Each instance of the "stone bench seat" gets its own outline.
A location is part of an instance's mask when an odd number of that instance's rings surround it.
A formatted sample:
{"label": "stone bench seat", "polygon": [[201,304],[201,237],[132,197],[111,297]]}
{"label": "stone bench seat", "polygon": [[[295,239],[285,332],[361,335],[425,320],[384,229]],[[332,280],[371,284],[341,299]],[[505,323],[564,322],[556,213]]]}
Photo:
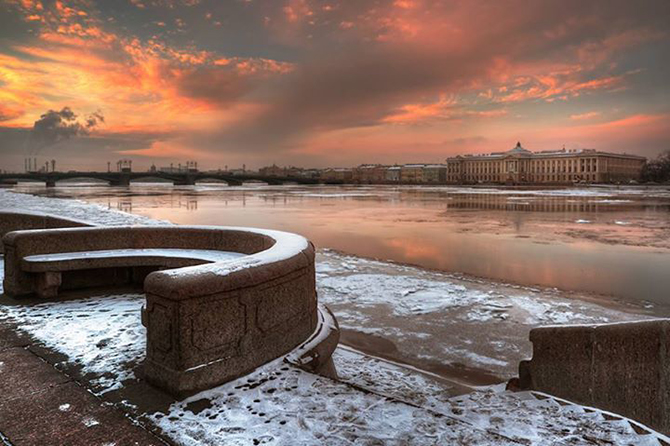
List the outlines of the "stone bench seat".
{"label": "stone bench seat", "polygon": [[161,249],[116,249],[29,255],[21,258],[21,265],[23,270],[37,273],[46,272],[69,271],[83,269],[93,269],[103,267],[145,266],[160,266],[169,267],[186,266],[223,261],[245,256],[241,253],[228,251],[165,248]]}
{"label": "stone bench seat", "polygon": [[[17,298],[36,294],[55,299],[59,291],[97,286],[142,285],[147,300],[141,316],[147,331],[147,348],[143,374],[145,379],[177,396],[187,395],[220,384],[248,373],[263,364],[286,354],[307,341],[315,333],[331,333],[318,336],[300,360],[300,366],[308,370],[333,376],[335,372],[330,356],[337,343],[339,332],[336,323],[325,323],[328,319],[317,308],[314,246],[302,236],[278,231],[235,227],[158,225],[143,226],[87,227],[11,231],[3,237],[5,256],[4,293]],[[319,325],[331,327],[325,331],[318,330]]]}

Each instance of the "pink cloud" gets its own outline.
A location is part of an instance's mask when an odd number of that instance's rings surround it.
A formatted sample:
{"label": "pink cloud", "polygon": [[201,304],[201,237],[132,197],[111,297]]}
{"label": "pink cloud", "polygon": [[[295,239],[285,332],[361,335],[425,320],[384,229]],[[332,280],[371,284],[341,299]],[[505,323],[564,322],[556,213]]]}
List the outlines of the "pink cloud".
{"label": "pink cloud", "polygon": [[579,114],[576,114],[570,115],[570,119],[575,120],[587,120],[595,118],[600,116],[601,114],[600,112],[596,111],[590,111],[592,112],[587,112]]}

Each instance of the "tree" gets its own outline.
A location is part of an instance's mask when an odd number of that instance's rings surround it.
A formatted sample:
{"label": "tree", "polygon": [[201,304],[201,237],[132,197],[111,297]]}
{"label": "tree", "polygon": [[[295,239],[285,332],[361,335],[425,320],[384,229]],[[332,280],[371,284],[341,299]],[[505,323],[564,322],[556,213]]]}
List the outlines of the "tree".
{"label": "tree", "polygon": [[656,159],[648,161],[644,167],[642,173],[642,180],[646,182],[653,181],[653,182],[662,183],[670,181],[670,150],[669,150],[659,155]]}

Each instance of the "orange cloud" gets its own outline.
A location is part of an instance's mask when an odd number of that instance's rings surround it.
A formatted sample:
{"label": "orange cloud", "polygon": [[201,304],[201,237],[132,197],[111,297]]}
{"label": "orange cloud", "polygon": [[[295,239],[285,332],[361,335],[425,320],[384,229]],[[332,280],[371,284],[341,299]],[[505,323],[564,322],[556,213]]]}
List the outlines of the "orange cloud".
{"label": "orange cloud", "polygon": [[633,73],[616,76],[609,76],[579,81],[579,77],[584,75],[579,68],[544,75],[522,76],[515,77],[507,84],[496,87],[497,93],[492,90],[487,90],[484,95],[480,95],[495,102],[510,103],[541,99],[551,103],[558,99],[565,100],[572,97],[577,97],[584,93],[600,90],[609,91],[623,87],[626,77]]}
{"label": "orange cloud", "polygon": [[596,111],[591,111],[593,112],[588,112],[580,114],[575,114],[570,116],[570,119],[575,120],[586,120],[591,119],[597,117],[601,115],[601,113]]}
{"label": "orange cloud", "polygon": [[382,122],[387,123],[399,124],[414,123],[430,119],[434,119],[438,118],[447,119],[453,116],[457,103],[454,98],[449,98],[442,96],[437,102],[420,104],[409,104],[399,107],[396,112],[382,119]]}
{"label": "orange cloud", "polygon": [[[3,83],[1,94],[3,125],[30,126],[37,117],[46,110],[67,105],[84,113],[102,108],[108,118],[107,133],[127,130],[148,132],[196,129],[231,120],[209,98],[186,94],[180,83],[190,75],[195,67],[220,67],[238,78],[266,77],[288,73],[294,68],[291,64],[264,58],[224,58],[209,51],[171,46],[157,39],[142,41],[136,38],[127,38],[105,30],[104,25],[96,16],[65,2],[55,2],[53,8],[45,10],[39,2],[24,1],[18,6],[25,9],[25,16],[29,17],[37,11],[42,11],[45,19],[37,42],[14,46],[17,56],[0,54],[0,79]],[[245,103],[241,102],[233,108],[238,111],[244,108]]]}
{"label": "orange cloud", "polygon": [[123,150],[117,150],[118,154],[127,156],[131,155],[152,158],[185,159],[203,158],[203,153],[173,141],[156,141],[151,144],[151,147],[145,149]]}
{"label": "orange cloud", "polygon": [[6,105],[0,103],[0,123],[4,123],[4,121],[10,121],[15,119],[23,115],[24,111],[18,108],[13,108]]}

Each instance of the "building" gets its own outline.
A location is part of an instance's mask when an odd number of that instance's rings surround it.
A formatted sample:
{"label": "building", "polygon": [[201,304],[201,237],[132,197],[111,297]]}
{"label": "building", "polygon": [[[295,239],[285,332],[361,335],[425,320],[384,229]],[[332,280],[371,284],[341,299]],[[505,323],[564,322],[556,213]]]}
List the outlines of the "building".
{"label": "building", "polygon": [[476,183],[560,183],[593,182],[601,183],[614,182],[627,182],[640,179],[642,169],[646,162],[646,158],[640,156],[597,151],[593,149],[573,150],[564,149],[551,151],[531,152],[518,144],[512,149],[505,152],[496,152],[484,155],[466,155],[447,158],[447,182],[459,184]]}
{"label": "building", "polygon": [[367,164],[365,165],[361,165],[353,170],[353,181],[359,183],[369,184],[378,183],[382,183],[386,181],[386,175],[387,167],[382,165],[374,164]]}
{"label": "building", "polygon": [[317,179],[321,177],[321,170],[317,169],[303,169],[299,176],[306,178]]}
{"label": "building", "polygon": [[386,169],[385,178],[386,182],[396,183],[400,182],[400,175],[401,167],[399,166],[391,166]]}
{"label": "building", "polygon": [[447,165],[424,165],[423,179],[425,183],[436,184],[442,183],[446,183],[447,171]]}
{"label": "building", "polygon": [[424,164],[407,164],[400,167],[400,182],[403,183],[412,183],[410,184],[423,183],[424,181]]}
{"label": "building", "polygon": [[342,168],[329,168],[321,171],[321,179],[325,181],[347,182],[351,181],[353,177],[353,173],[352,169]]}
{"label": "building", "polygon": [[259,169],[259,173],[261,176],[274,177],[286,177],[286,169],[279,167],[274,164],[271,166],[263,167]]}

